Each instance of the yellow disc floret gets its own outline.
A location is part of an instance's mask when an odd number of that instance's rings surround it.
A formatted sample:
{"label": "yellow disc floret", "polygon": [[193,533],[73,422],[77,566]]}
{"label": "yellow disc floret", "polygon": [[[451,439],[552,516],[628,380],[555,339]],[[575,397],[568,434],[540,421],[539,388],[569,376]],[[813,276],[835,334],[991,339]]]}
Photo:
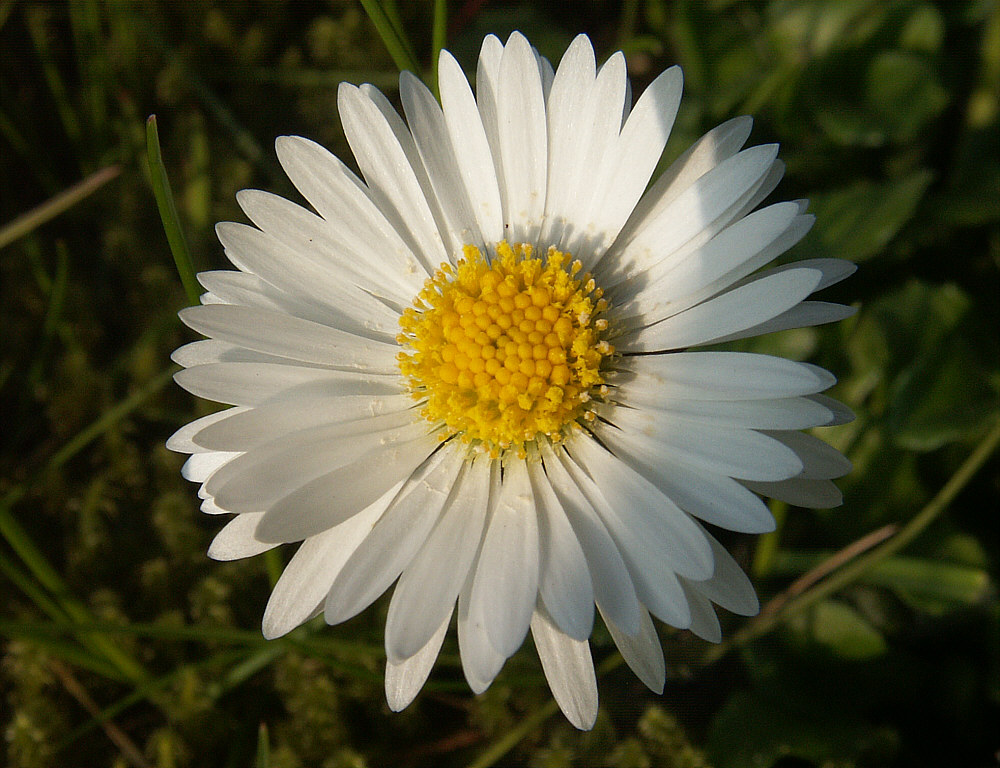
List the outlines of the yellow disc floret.
{"label": "yellow disc floret", "polygon": [[558,443],[569,424],[595,418],[588,405],[595,395],[605,394],[602,363],[615,350],[601,337],[609,324],[602,316],[608,305],[589,274],[580,275],[581,263],[550,246],[544,259],[534,258],[531,245],[498,243],[495,255],[489,262],[476,246],[466,245],[456,267],[443,263],[401,318],[399,366],[415,398],[427,401],[422,414],[434,424],[443,423],[442,440],[457,434],[466,442],[479,444],[496,456],[509,448],[524,456],[526,444],[543,435]]}

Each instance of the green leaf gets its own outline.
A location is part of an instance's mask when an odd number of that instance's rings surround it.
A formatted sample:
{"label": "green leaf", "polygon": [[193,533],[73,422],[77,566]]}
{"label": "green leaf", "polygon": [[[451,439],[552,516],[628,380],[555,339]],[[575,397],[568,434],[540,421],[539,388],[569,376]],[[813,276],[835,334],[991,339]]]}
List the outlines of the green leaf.
{"label": "green leaf", "polygon": [[161,219],[176,266],[190,305],[198,304],[201,291],[177,212],[168,176],[162,158],[155,115],[151,115],[147,120],[147,148],[150,176]]}
{"label": "green leaf", "polygon": [[812,211],[817,215],[817,223],[802,246],[803,252],[811,250],[814,254],[844,258],[857,262],[867,260],[879,253],[911,218],[932,179],[931,171],[921,169],[900,179],[879,184],[864,182],[812,198]]}
{"label": "green leaf", "polygon": [[810,610],[794,616],[788,622],[787,627],[800,641],[824,647],[835,655],[845,659],[860,660],[876,657],[886,653],[887,645],[881,633],[856,610],[848,604],[832,599],[819,602]]}
{"label": "green leaf", "polygon": [[881,125],[889,140],[898,143],[910,142],[933,120],[942,112],[949,100],[948,95],[937,80],[934,71],[924,59],[916,54],[899,51],[886,51],[875,57],[868,70],[865,97],[866,104]]}

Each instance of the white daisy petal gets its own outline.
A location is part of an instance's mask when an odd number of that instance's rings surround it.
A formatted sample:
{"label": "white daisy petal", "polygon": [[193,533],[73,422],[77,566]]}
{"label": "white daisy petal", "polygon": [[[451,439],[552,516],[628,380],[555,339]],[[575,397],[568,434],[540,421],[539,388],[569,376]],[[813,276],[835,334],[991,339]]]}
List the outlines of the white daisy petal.
{"label": "white daisy petal", "polygon": [[208,550],[208,556],[215,560],[228,561],[240,559],[257,555],[276,547],[277,543],[262,542],[255,538],[254,531],[264,513],[252,513],[236,516],[215,536]]}
{"label": "white daisy petal", "polygon": [[559,242],[571,222],[573,202],[581,185],[582,175],[587,169],[580,160],[579,147],[586,142],[593,129],[587,105],[596,77],[596,65],[593,48],[586,35],[578,35],[567,49],[556,71],[547,101],[548,158],[545,209],[546,218],[541,238],[553,242]]}
{"label": "white daisy petal", "polygon": [[565,444],[576,462],[582,466],[596,483],[603,497],[615,499],[614,509],[632,533],[637,535],[678,573],[696,579],[705,578],[712,573],[712,559],[709,546],[697,524],[668,498],[639,474],[601,447],[594,439],[574,434]]}
{"label": "white daisy petal", "polygon": [[[206,339],[183,345],[174,351],[171,355],[171,360],[184,368],[213,363],[232,362],[256,362],[284,364],[288,362],[279,357],[249,350],[231,343],[210,339]],[[316,368],[321,367],[313,365],[308,367]]]}
{"label": "white daisy petal", "polygon": [[682,579],[682,585],[692,613],[692,620],[688,630],[705,640],[715,643],[720,642],[722,637],[721,626],[711,601],[697,590],[695,585]]}
{"label": "white daisy petal", "polygon": [[662,694],[665,683],[666,669],[661,643],[648,611],[642,607],[638,629],[633,633],[626,633],[622,627],[610,619],[603,605],[598,605],[609,632],[627,664],[641,681],[655,693]]}
{"label": "white daisy petal", "polygon": [[518,31],[505,42],[487,35],[478,58],[475,93],[454,57],[442,50],[438,61],[441,104],[414,74],[400,76],[401,112],[372,85],[339,87],[338,111],[363,180],[329,152],[306,138],[280,137],[275,144],[279,161],[312,210],[260,190],[236,196],[253,225],[222,223],[217,234],[235,270],[201,273],[201,306],[182,310],[182,322],[208,337],[176,350],[177,382],[191,393],[232,407],[192,421],[169,438],[168,448],[189,455],[181,474],[194,482],[205,514],[237,513],[214,538],[208,554],[226,560],[259,554],[282,542],[303,542],[280,578],[264,613],[264,636],[276,638],[320,613],[336,624],[364,610],[396,582],[385,627],[387,701],[394,711],[409,705],[427,679],[455,611],[463,672],[473,692],[485,691],[531,631],[552,694],[575,727],[589,729],[597,718],[597,684],[588,642],[596,605],[628,665],[655,692],[663,689],[666,663],[651,616],[715,642],[722,636],[714,604],[748,616],[759,608],[750,581],[701,523],[749,533],[774,529],[765,497],[825,507],[841,501],[832,479],[850,471],[849,461],[801,429],[850,422],[851,410],[822,394],[836,379],[821,368],[762,355],[685,349],[841,319],[854,310],[807,298],[850,275],[853,264],[820,258],[767,267],[801,239],[815,221],[803,199],[754,210],[774,192],[786,169],[773,145],[744,148],[751,120],[737,117],[705,135],[649,185],[678,111],[682,79],[676,67],[652,80],[634,106],[623,53],[612,53],[599,69],[590,39],[578,35],[555,69]]}
{"label": "white daisy petal", "polygon": [[204,483],[214,475],[217,471],[242,454],[235,452],[230,453],[224,452],[208,452],[206,453],[196,453],[191,455],[182,467],[182,477],[190,482]]}
{"label": "white daisy petal", "polygon": [[237,511],[257,511],[268,508],[282,497],[337,468],[342,467],[369,451],[423,438],[426,434],[425,426],[413,422],[408,413],[384,415],[375,419],[329,424],[279,437],[239,456],[214,475],[207,484],[207,489],[222,506]]}
{"label": "white daisy petal", "polygon": [[441,618],[452,610],[482,538],[490,487],[490,468],[488,460],[481,456],[466,466],[441,517],[422,548],[404,571],[396,587],[390,606],[386,624],[386,651],[390,660],[399,661],[415,654],[425,645],[439,625]]}
{"label": "white daisy petal", "polygon": [[540,230],[544,208],[546,187],[547,144],[544,95],[538,66],[527,40],[516,31],[505,46],[498,75],[497,116],[499,157],[503,170],[503,179],[507,194],[505,198],[505,235],[513,242],[534,242]]}
{"label": "white daisy petal", "polygon": [[589,184],[594,190],[594,201],[590,207],[594,231],[601,234],[593,242],[595,257],[600,257],[617,237],[644,190],[658,162],[671,130],[680,103],[682,88],[682,75],[679,67],[672,67],[660,75],[646,88],[624,123],[614,151],[607,154],[608,161],[602,169],[604,177]]}
{"label": "white daisy petal", "polygon": [[[608,502],[595,482],[564,452],[560,457],[573,480],[602,519],[619,548],[634,583],[637,596],[657,618],[679,628],[685,628],[690,623],[690,614],[676,573],[660,554],[652,540],[643,535],[654,529],[648,524],[635,531],[627,525],[635,518],[623,519],[618,510]],[[662,536],[655,536],[655,542],[660,543]]]}
{"label": "white daisy petal", "polygon": [[[692,305],[690,297],[697,295],[720,278],[728,275],[767,247],[782,235],[798,216],[798,207],[793,203],[779,203],[751,214],[723,230],[700,248],[682,258],[667,260],[659,277],[637,291],[634,301],[647,318],[647,324],[668,317]],[[620,312],[625,316],[631,312],[631,303],[621,307]]]}
{"label": "white daisy petal", "polygon": [[207,450],[193,443],[192,437],[206,427],[221,420],[246,411],[246,408],[229,408],[194,420],[176,431],[166,442],[166,446],[169,450],[181,453],[198,453]]}
{"label": "white daisy petal", "polygon": [[436,437],[425,435],[411,441],[375,448],[363,453],[354,461],[322,476],[293,491],[270,506],[257,529],[257,536],[264,541],[297,541],[319,533],[355,514],[391,488],[398,488],[431,453],[438,443]]}
{"label": "white daisy petal", "polygon": [[642,446],[654,454],[669,452],[683,463],[742,479],[759,480],[781,480],[798,475],[802,470],[802,460],[796,451],[777,438],[777,434],[769,436],[753,430],[715,426],[674,418],[668,412],[622,408],[614,408],[607,411],[610,422],[621,430],[633,447]]}
{"label": "white daisy petal", "polygon": [[339,240],[338,251],[346,257],[350,256],[359,267],[377,274],[381,285],[395,286],[399,296],[405,296],[418,290],[428,272],[419,265],[412,252],[368,194],[367,188],[340,160],[316,143],[302,137],[282,136],[275,141],[278,158],[289,177],[318,213],[331,224]]}
{"label": "white daisy petal", "polygon": [[[388,297],[400,303],[410,299],[403,291],[412,289],[412,283],[405,284],[396,276],[383,275],[384,267],[374,259],[359,261],[357,257],[357,247],[351,248],[339,220],[332,222],[276,195],[257,190],[244,190],[237,195],[237,200],[244,212],[259,229],[284,246],[291,247],[299,258],[295,262],[313,267],[311,274],[317,281],[312,292],[294,290],[294,296],[316,294],[316,298],[326,306],[338,307],[345,288],[359,287],[352,294],[386,295],[387,289],[399,285],[399,290],[388,290]],[[229,242],[222,240],[224,246],[241,254],[249,249],[238,247],[253,241]],[[338,291],[323,294],[321,287],[335,277]],[[254,273],[264,275],[255,269],[251,269]],[[258,257],[255,261],[259,264],[263,260]]]}
{"label": "white daisy petal", "polygon": [[429,273],[447,257],[441,237],[413,167],[392,128],[378,108],[360,89],[343,82],[338,91],[338,105],[346,136],[367,183],[372,199]]}
{"label": "white daisy petal", "polygon": [[514,459],[505,466],[502,487],[486,529],[470,595],[470,613],[482,617],[487,635],[494,648],[506,658],[512,655],[522,643],[527,632],[538,591],[539,549],[538,523],[533,508],[534,504],[525,461]]}
{"label": "white daisy petal", "polygon": [[538,462],[529,462],[528,471],[538,516],[540,545],[539,596],[549,614],[561,630],[577,640],[585,640],[592,631],[594,608],[594,592],[583,549],[556,495]]}
{"label": "white daisy petal", "polygon": [[568,720],[579,730],[588,730],[593,727],[598,712],[598,697],[596,677],[588,641],[575,639],[563,633],[541,605],[531,618],[531,631],[542,667],[555,699]]}
{"label": "white daisy petal", "polygon": [[461,172],[465,190],[475,215],[484,244],[496,242],[504,238],[502,207],[494,162],[486,132],[473,94],[459,65],[452,55],[442,49],[439,61],[439,85],[445,123],[457,165]]}
{"label": "white daisy petal", "polygon": [[595,426],[595,435],[614,453],[627,461],[682,509],[706,522],[739,532],[762,533],[774,530],[775,522],[766,504],[741,484],[727,475],[700,467],[693,467],[664,452],[650,451],[644,441],[635,439],[631,432],[599,424]]}
{"label": "white daisy petal", "polygon": [[363,610],[382,594],[400,574],[423,545],[448,500],[449,494],[463,465],[462,450],[455,446],[448,446],[434,454],[407,481],[381,518],[351,557],[330,590],[325,605],[325,617],[328,624],[336,624],[347,620]]}
{"label": "white daisy petal", "polygon": [[325,382],[319,387],[308,385],[283,394],[275,401],[238,413],[223,421],[208,426],[195,436],[195,442],[206,449],[229,451],[246,451],[273,439],[275,435],[291,433],[329,423],[340,423],[411,410],[414,403],[409,396],[401,394],[389,395],[343,395],[333,390]]}
{"label": "white daisy petal", "polygon": [[726,160],[696,180],[634,234],[631,239],[623,240],[620,236],[608,254],[611,258],[602,259],[594,273],[608,288],[633,277],[685,246],[692,251],[731,221],[735,213],[762,183],[775,159],[777,152],[777,145],[763,145],[745,150]]}
{"label": "white daisy petal", "polygon": [[485,242],[482,236],[455,157],[455,152],[447,130],[442,109],[429,89],[413,73],[403,72],[400,79],[400,96],[419,156],[427,172],[432,190],[440,207],[441,229],[446,238],[446,248],[449,253],[458,253],[464,244],[472,244],[484,249]]}
{"label": "white daisy petal", "polygon": [[742,481],[747,488],[755,492],[798,506],[817,509],[827,509],[839,506],[843,501],[842,493],[832,480],[798,477],[775,482],[751,481]]}
{"label": "white daisy petal", "polygon": [[654,352],[710,343],[734,333],[770,320],[800,302],[814,290],[822,276],[821,271],[810,269],[795,269],[765,278],[758,279],[625,337],[618,347],[624,352]]}
{"label": "white daisy petal", "polygon": [[572,526],[585,555],[597,604],[603,605],[614,621],[624,627],[626,631],[638,630],[641,607],[638,601],[634,585],[618,546],[611,537],[606,527],[564,467],[561,461],[552,449],[543,444],[542,449],[545,473]]}
{"label": "white daisy petal", "polygon": [[637,232],[645,228],[649,221],[659,216],[676,198],[681,192],[706,173],[737,153],[750,135],[753,121],[750,117],[744,116],[731,119],[708,132],[673,162],[639,201],[616,240],[616,247],[632,240]]}
{"label": "white daisy petal", "polygon": [[816,366],[761,354],[708,351],[704,352],[628,357],[618,363],[624,374],[612,378],[619,392],[615,399],[632,406],[656,406],[662,399],[721,400],[758,400],[815,394],[831,387],[837,381],[830,373]]}
{"label": "white daisy petal", "polygon": [[790,432],[768,432],[771,436],[783,443],[793,450],[803,463],[802,477],[809,479],[831,479],[841,477],[850,473],[852,466],[851,462],[830,445],[810,434]]}
{"label": "white daisy petal", "polygon": [[288,563],[273,590],[263,616],[263,634],[269,639],[282,636],[309,619],[314,614],[316,606],[322,603],[336,576],[391,500],[392,496],[387,493],[353,517],[305,541]]}
{"label": "white daisy petal", "polygon": [[[272,286],[287,294],[306,297],[310,301],[323,307],[326,317],[322,324],[383,341],[391,341],[399,315],[377,299],[340,278],[337,270],[307,258],[295,258],[298,254],[322,247],[321,243],[315,243],[308,248],[301,245],[292,247],[253,227],[231,222],[222,222],[216,226],[217,236],[226,249],[226,255],[234,264],[255,274]],[[337,297],[336,306],[329,303],[330,297]],[[317,317],[314,311],[303,320]],[[299,208],[286,203],[285,208]],[[295,267],[286,267],[291,262]]]}
{"label": "white daisy petal", "polygon": [[330,327],[271,311],[228,305],[209,305],[186,308],[179,313],[181,320],[195,331],[254,350],[283,357],[290,361],[328,365],[332,360],[339,369],[373,373],[393,373],[396,368],[396,349],[393,345],[368,339]]}
{"label": "white daisy petal", "polygon": [[387,394],[398,388],[398,379],[381,375],[341,371],[272,362],[220,362],[193,366],[175,374],[174,379],[181,387],[198,396],[224,403],[242,406],[258,406],[284,393],[303,386],[325,386],[336,387],[341,395]]}
{"label": "white daisy petal", "polygon": [[399,661],[387,660],[385,676],[385,686],[387,702],[390,709],[395,712],[403,710],[411,703],[425,683],[436,660],[451,620],[451,611],[447,615],[423,647],[410,657]]}
{"label": "white daisy petal", "polygon": [[495,649],[486,632],[484,620],[478,612],[470,615],[470,599],[473,580],[471,572],[459,596],[458,609],[457,632],[464,676],[471,690],[477,695],[488,689],[508,658]]}
{"label": "white daisy petal", "polygon": [[746,616],[756,615],[760,607],[756,594],[748,578],[732,557],[718,541],[706,532],[705,534],[711,546],[715,562],[715,570],[711,578],[703,581],[688,581],[689,585],[714,602],[734,613]]}

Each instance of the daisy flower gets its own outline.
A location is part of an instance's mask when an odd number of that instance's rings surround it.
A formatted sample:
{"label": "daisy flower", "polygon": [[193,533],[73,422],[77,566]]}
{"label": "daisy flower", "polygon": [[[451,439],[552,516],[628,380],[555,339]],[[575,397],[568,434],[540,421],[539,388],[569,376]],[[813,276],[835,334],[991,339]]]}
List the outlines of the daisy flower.
{"label": "daisy flower", "polygon": [[662,691],[666,669],[653,618],[716,642],[721,636],[714,603],[743,616],[759,610],[755,590],[706,525],[755,534],[774,528],[763,495],[806,506],[833,506],[841,499],[831,480],[850,469],[843,456],[801,429],[850,419],[845,407],[819,394],[835,380],[821,368],[766,355],[697,349],[758,334],[842,319],[850,309],[806,298],[852,272],[849,262],[819,259],[760,270],[801,238],[813,223],[801,200],[758,207],[783,175],[774,144],[743,149],[751,119],[731,119],[696,142],[647,191],[681,100],[682,77],[677,66],[656,77],[633,106],[624,57],[618,52],[599,68],[587,36],[575,38],[556,69],[515,32],[505,44],[492,35],[483,41],[473,91],[454,57],[440,53],[440,101],[410,72],[400,75],[401,117],[375,87],[340,85],[339,113],[362,178],[319,145],[299,137],[280,137],[277,158],[312,210],[265,192],[246,190],[237,199],[254,226],[221,222],[217,234],[237,271],[204,272],[202,305],[181,311],[182,322],[207,337],[176,350],[177,382],[195,395],[232,406],[182,427],[168,447],[190,455],[182,473],[199,484],[204,512],[236,514],[212,541],[208,555],[221,561],[251,556],[285,543],[302,542],[275,587],[262,618],[264,635],[277,638],[320,613],[332,625],[356,616],[394,584],[385,630],[386,694],[393,711],[408,706],[426,680],[454,617],[465,678],[477,694],[488,687],[530,631],[553,696],[576,728],[591,728],[597,713],[597,687],[589,643],[596,607],[627,663],[651,690]]}

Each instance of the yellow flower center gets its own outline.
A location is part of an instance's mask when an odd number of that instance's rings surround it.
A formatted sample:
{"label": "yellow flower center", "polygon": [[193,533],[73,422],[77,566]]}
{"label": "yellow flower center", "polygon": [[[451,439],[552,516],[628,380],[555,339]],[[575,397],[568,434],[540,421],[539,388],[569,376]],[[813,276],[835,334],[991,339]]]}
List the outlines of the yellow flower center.
{"label": "yellow flower center", "polygon": [[588,403],[606,393],[601,365],[615,350],[602,336],[609,324],[602,316],[608,306],[590,274],[579,275],[581,263],[550,246],[544,260],[532,257],[532,245],[498,242],[495,257],[488,261],[476,246],[466,245],[456,267],[444,263],[401,316],[399,367],[416,399],[427,401],[421,414],[434,424],[445,424],[441,440],[457,435],[466,442],[480,445],[494,456],[511,449],[524,456],[527,444],[543,435],[557,443],[571,424],[595,418]]}

